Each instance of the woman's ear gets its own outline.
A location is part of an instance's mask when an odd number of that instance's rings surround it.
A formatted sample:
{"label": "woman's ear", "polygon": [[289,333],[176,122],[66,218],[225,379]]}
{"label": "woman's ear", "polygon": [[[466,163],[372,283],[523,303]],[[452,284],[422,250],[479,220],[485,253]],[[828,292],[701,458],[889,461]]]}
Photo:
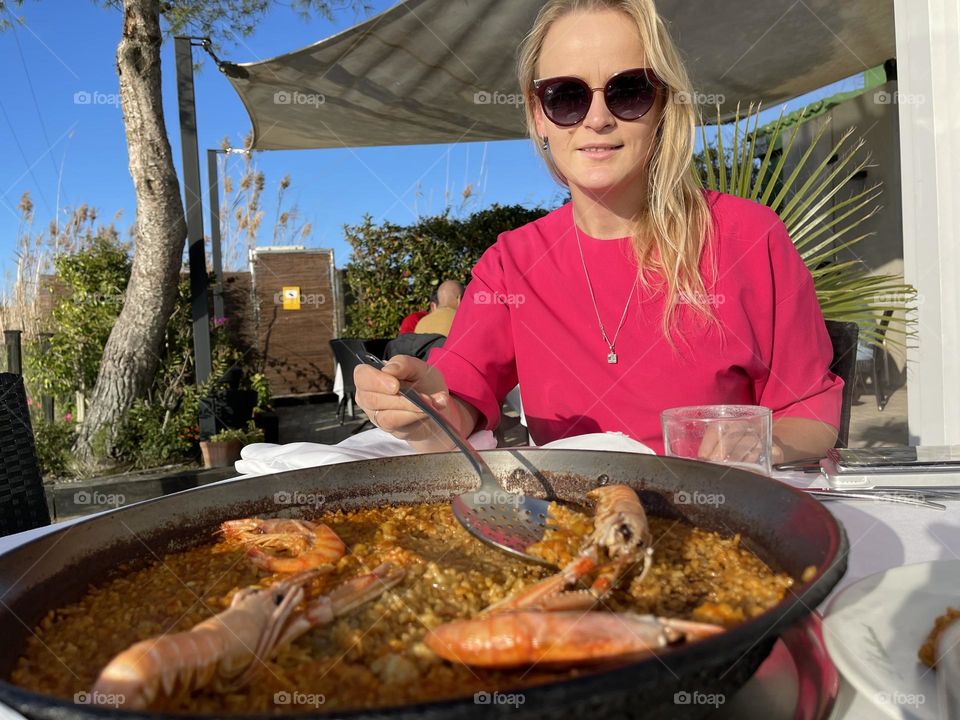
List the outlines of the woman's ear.
{"label": "woman's ear", "polygon": [[546,129],[546,120],[543,114],[538,98],[534,95],[530,101],[533,103],[532,109],[538,138],[541,140],[547,136]]}

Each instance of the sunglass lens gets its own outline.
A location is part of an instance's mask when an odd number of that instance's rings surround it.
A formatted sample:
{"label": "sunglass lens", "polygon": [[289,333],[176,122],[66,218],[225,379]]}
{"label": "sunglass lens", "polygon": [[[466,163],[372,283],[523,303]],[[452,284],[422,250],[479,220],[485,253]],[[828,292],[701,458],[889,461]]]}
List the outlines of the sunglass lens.
{"label": "sunglass lens", "polygon": [[543,108],[546,115],[551,121],[558,125],[565,126],[573,125],[581,121],[589,110],[590,102],[590,90],[584,85],[570,81],[559,81],[546,87],[543,94]]}
{"label": "sunglass lens", "polygon": [[631,120],[639,118],[648,112],[653,105],[656,97],[656,88],[644,73],[625,73],[610,80],[605,90],[605,97],[609,110],[617,117],[624,120]]}

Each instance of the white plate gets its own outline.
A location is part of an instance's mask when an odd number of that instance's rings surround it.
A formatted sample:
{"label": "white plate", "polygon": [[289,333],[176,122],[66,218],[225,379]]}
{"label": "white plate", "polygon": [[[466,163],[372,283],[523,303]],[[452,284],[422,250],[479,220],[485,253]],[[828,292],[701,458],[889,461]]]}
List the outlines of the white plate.
{"label": "white plate", "polygon": [[960,605],[960,561],[940,561],[902,566],[864,578],[837,594],[827,608],[823,625],[825,643],[832,659],[841,674],[861,693],[872,701],[887,717],[908,720],[936,720],[940,717],[935,672],[918,661],[917,653],[937,618],[947,607]]}

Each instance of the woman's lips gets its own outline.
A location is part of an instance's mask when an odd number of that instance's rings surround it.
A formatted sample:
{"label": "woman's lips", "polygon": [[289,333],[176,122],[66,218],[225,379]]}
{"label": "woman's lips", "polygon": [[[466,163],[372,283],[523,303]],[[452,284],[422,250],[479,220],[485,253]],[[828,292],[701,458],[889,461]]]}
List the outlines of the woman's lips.
{"label": "woman's lips", "polygon": [[591,146],[578,149],[579,152],[592,159],[599,160],[611,157],[624,146],[620,146],[589,147]]}

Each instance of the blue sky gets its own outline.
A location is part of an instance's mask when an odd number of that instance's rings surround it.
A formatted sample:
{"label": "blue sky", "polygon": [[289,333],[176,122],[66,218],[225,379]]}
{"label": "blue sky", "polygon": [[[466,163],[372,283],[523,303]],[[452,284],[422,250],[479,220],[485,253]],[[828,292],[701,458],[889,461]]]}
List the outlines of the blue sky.
{"label": "blue sky", "polygon": [[[102,8],[91,0],[29,0],[14,12],[26,23],[0,35],[0,63],[5,75],[0,106],[0,278],[6,279],[15,268],[16,206],[23,191],[30,191],[35,205],[36,229],[46,226],[58,211],[84,204],[97,208],[101,218],[109,219],[121,211],[117,226],[125,231],[134,215],[134,192],[128,171],[124,130],[118,103],[115,52],[121,25],[120,11]],[[448,202],[457,208],[463,188],[470,182],[477,191],[470,208],[475,209],[494,203],[555,206],[563,194],[541,165],[527,140],[484,143],[257,153],[256,162],[267,178],[261,244],[270,244],[269,221],[275,214],[276,183],[284,174],[293,177],[287,200],[298,204],[302,220],[312,225],[308,246],[334,248],[338,266],[347,262],[349,249],[343,238],[343,224],[358,224],[366,212],[376,219],[408,224],[419,215],[440,213]],[[339,11],[332,23],[319,17],[306,22],[280,3],[240,45],[225,45],[221,57],[238,62],[262,60],[315,42],[366,18],[351,11]],[[238,147],[249,128],[249,120],[235,92],[212,64],[207,61],[195,79],[202,169],[206,166],[205,149],[219,146],[225,135]],[[163,97],[168,131],[179,173],[180,155],[172,40],[163,47]],[[790,109],[841,90],[863,86],[859,75],[788,103]],[[394,4],[391,0],[371,0],[372,15]],[[236,171],[241,160],[231,155],[230,163]],[[82,96],[94,99],[88,105],[75,101]]]}

